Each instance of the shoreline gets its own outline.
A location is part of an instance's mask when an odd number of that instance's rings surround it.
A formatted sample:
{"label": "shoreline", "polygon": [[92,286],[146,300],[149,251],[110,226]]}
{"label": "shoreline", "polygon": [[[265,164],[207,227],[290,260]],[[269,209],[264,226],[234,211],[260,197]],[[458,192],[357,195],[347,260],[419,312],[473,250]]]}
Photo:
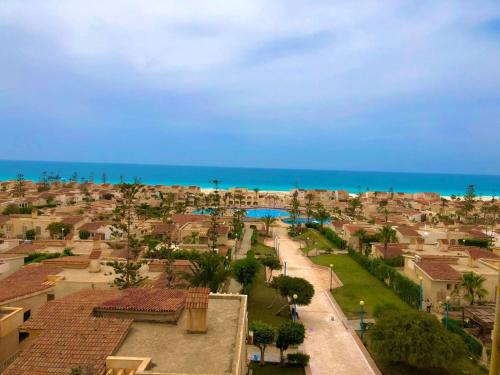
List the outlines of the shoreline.
{"label": "shoreline", "polygon": [[[202,193],[210,193],[216,190],[215,188],[203,187],[190,184],[173,184],[143,183],[143,185],[152,186],[160,185],[161,186],[178,186],[187,187],[194,186],[199,187]],[[414,194],[423,193],[432,193],[439,194],[441,198],[451,201],[453,201],[450,194],[442,194],[436,191],[413,191],[395,190],[394,193]],[[259,189],[259,193],[282,195],[288,195],[292,189],[285,190]],[[253,188],[250,188],[242,186],[236,187],[220,187],[218,191],[227,191],[231,189],[247,189],[249,193],[254,193]],[[302,190],[328,190],[326,191],[344,190],[348,191],[349,197],[353,198],[359,196],[359,194],[350,192],[348,189],[317,189],[311,188]],[[497,196],[489,195],[483,195],[479,196],[477,195],[474,200],[487,201],[498,198]],[[0,179],[0,183],[14,183],[15,179],[8,179],[4,180]],[[390,191],[378,190],[368,190],[368,192],[379,191],[377,192],[387,193]],[[120,182],[110,181],[106,184],[117,185]],[[458,198],[463,198],[465,194],[453,194]],[[27,179],[24,181],[30,182],[35,184],[39,182]],[[102,185],[102,182],[94,182],[95,185]]]}

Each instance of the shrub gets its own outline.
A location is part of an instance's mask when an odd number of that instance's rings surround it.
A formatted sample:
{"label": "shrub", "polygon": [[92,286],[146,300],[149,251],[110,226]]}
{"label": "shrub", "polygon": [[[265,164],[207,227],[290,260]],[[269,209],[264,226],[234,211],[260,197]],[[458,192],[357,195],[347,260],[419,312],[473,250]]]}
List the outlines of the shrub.
{"label": "shrub", "polygon": [[392,267],[403,267],[404,265],[404,258],[401,256],[396,257],[391,259],[384,259],[385,264]]}
{"label": "shrub", "polygon": [[61,253],[47,253],[33,252],[35,253],[30,253],[24,260],[25,265],[26,264],[33,263],[37,263],[47,259],[51,259],[60,257]]}
{"label": "shrub", "polygon": [[[470,353],[471,353],[477,356],[481,356],[483,348],[482,344],[466,332],[462,327],[460,321],[452,319],[448,319],[448,330],[453,333],[458,335],[462,338]],[[445,323],[445,318],[442,319],[443,327]]]}
{"label": "shrub", "polygon": [[28,240],[34,240],[36,236],[36,231],[34,229],[30,229],[25,232],[25,238]]}
{"label": "shrub", "polygon": [[308,354],[300,352],[295,352],[297,353],[293,353],[287,354],[287,361],[288,363],[303,367],[307,366],[309,363],[310,357]]}
{"label": "shrub", "polygon": [[284,352],[291,346],[295,345],[299,345],[303,343],[305,336],[305,328],[303,324],[291,321],[287,321],[280,326],[278,330],[278,334],[276,342],[276,346],[280,351],[280,361],[283,365],[284,359]]}
{"label": "shrub", "polygon": [[90,238],[91,234],[88,230],[85,229],[81,229],[79,232],[79,238],[83,240],[88,240]]}
{"label": "shrub", "polygon": [[404,364],[422,369],[436,367],[446,368],[451,363],[465,354],[466,348],[460,337],[447,331],[433,315],[417,312],[388,311],[380,317],[368,332],[368,342],[374,353],[383,361],[394,363]]}
{"label": "shrub", "polygon": [[251,238],[251,245],[256,245],[258,242],[258,233],[254,228]]}
{"label": "shrub", "polygon": [[255,278],[260,267],[260,262],[252,256],[247,256],[247,258],[235,261],[233,265],[232,270],[234,276],[237,281],[243,285],[243,291],[246,295],[250,287]]}
{"label": "shrub", "polygon": [[72,252],[72,248],[65,248],[62,253],[61,255],[64,256],[74,256],[74,253]]}
{"label": "shrub", "polygon": [[471,238],[469,239],[461,239],[459,240],[459,244],[467,246],[474,246],[482,248],[490,248],[492,244],[492,239],[488,238],[489,239],[477,238]]}

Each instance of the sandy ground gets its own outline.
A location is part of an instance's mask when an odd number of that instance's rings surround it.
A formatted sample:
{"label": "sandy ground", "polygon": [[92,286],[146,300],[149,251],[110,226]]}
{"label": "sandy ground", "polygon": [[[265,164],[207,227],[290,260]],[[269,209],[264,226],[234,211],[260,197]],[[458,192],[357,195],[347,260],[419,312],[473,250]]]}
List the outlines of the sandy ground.
{"label": "sandy ground", "polygon": [[310,305],[297,307],[300,319],[306,327],[306,339],[303,345],[303,350],[311,356],[310,367],[313,375],[349,374],[366,375],[377,373],[370,366],[349,330],[345,328],[341,320],[341,313],[336,308],[329,297],[330,271],[314,267],[310,260],[304,257],[299,250],[299,245],[288,237],[285,228],[275,228],[280,238],[280,256],[282,260],[287,262],[287,275],[305,278],[312,283],[315,289],[315,294]]}

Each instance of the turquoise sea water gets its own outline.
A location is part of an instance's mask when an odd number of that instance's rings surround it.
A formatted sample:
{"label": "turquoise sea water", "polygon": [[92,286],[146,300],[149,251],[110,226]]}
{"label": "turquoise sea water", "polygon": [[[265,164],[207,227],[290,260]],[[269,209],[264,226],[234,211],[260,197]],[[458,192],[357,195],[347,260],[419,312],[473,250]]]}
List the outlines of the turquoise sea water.
{"label": "turquoise sea water", "polygon": [[500,196],[500,175],[484,175],[374,172],[279,169],[240,168],[152,165],[62,162],[14,161],[0,161],[0,180],[14,179],[18,173],[23,173],[26,179],[38,180],[44,171],[68,179],[76,172],[79,178],[89,179],[92,174],[96,182],[101,182],[102,173],[106,173],[108,182],[119,182],[122,175],[125,181],[131,181],[137,176],[142,183],[157,184],[197,185],[204,188],[212,187],[211,181],[215,179],[220,180],[220,188],[239,187],[257,188],[265,190],[287,191],[296,187],[308,189],[344,189],[354,192],[369,190],[386,191],[392,188],[396,191],[411,192],[432,191],[447,195],[455,194],[463,195],[468,184],[474,184],[478,195]]}

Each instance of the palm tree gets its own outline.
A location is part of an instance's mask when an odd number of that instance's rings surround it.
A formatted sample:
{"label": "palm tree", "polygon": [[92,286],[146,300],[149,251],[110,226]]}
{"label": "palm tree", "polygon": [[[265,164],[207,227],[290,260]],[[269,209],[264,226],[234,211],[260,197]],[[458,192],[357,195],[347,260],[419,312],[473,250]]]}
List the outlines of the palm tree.
{"label": "palm tree", "polygon": [[200,258],[192,261],[191,272],[186,272],[182,273],[182,277],[189,282],[191,286],[200,287],[206,287],[210,288],[211,292],[215,293],[219,291],[230,275],[230,270],[225,268],[224,257],[214,252],[205,252],[200,255]]}
{"label": "palm tree", "polygon": [[470,306],[475,304],[476,300],[480,300],[486,296],[487,292],[485,288],[483,288],[483,283],[486,281],[484,277],[475,274],[471,272],[463,273],[461,281],[458,288],[464,291],[464,298],[470,302]]}
{"label": "palm tree", "polygon": [[398,242],[397,241],[396,231],[389,225],[385,225],[378,231],[378,235],[381,242],[383,242],[384,246],[384,259],[385,259],[387,255],[387,251],[388,243]]}
{"label": "palm tree", "polygon": [[320,222],[320,228],[324,228],[323,227],[324,222],[330,219],[331,217],[330,213],[319,203],[318,202],[317,209],[314,213],[314,218]]}
{"label": "palm tree", "polygon": [[271,225],[277,221],[277,219],[271,215],[266,215],[260,219],[264,224],[266,229],[266,235],[270,234],[269,233],[269,230],[271,226]]}
{"label": "palm tree", "polygon": [[306,212],[307,220],[309,223],[309,219],[313,216],[312,202],[313,198],[313,194],[311,193],[307,193],[305,197],[306,199]]}
{"label": "palm tree", "polygon": [[361,228],[359,229],[352,235],[358,237],[360,251],[364,250],[363,249],[363,242],[365,239],[367,235],[367,231],[365,229]]}

